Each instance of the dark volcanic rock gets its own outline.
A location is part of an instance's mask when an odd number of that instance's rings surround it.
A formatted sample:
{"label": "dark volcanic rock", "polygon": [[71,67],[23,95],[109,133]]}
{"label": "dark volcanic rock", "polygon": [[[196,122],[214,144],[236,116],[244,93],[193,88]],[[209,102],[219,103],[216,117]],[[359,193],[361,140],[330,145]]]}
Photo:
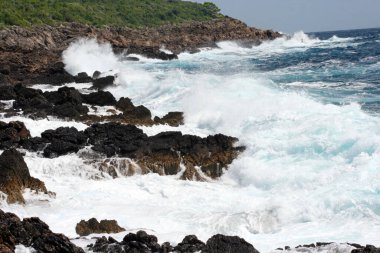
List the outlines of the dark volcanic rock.
{"label": "dark volcanic rock", "polygon": [[17,95],[12,86],[0,86],[0,100],[13,100],[17,98]]}
{"label": "dark volcanic rock", "polygon": [[19,142],[27,139],[30,137],[30,133],[28,129],[25,127],[24,123],[18,121],[6,123],[0,121],[0,149],[15,147],[17,146]]}
{"label": "dark volcanic rock", "polygon": [[140,252],[144,253],[153,252],[166,253],[170,252],[183,253],[193,253],[197,252],[206,253],[259,253],[254,247],[243,239],[238,237],[225,236],[221,235],[216,235],[209,239],[206,244],[199,240],[196,236],[192,235],[186,236],[181,243],[179,243],[176,247],[172,247],[169,242],[164,243],[160,246],[157,242],[157,237],[150,235],[143,231],[140,231],[135,234],[131,233],[125,236],[122,242],[118,242],[114,239],[110,237],[108,239],[105,237],[99,238],[94,245],[90,245],[89,248],[95,252],[108,253],[117,253],[122,252],[129,253]]}
{"label": "dark volcanic rock", "polygon": [[37,179],[30,176],[28,168],[22,156],[18,151],[14,149],[6,150],[0,155],[0,190],[8,195],[7,201],[10,203],[21,202],[19,203],[24,203],[24,199],[22,195],[22,191],[26,188],[39,192],[48,193],[44,183]]}
{"label": "dark volcanic rock", "polygon": [[98,220],[94,218],[93,218],[87,221],[83,220],[76,225],[76,233],[81,236],[87,236],[91,234],[112,233],[119,233],[125,231],[125,229],[119,226],[116,220],[101,220],[99,223]]}
{"label": "dark volcanic rock", "polygon": [[86,74],[88,73],[82,72],[80,73],[78,73],[77,76],[74,76],[74,79],[76,83],[89,83],[93,81],[93,79]]}
{"label": "dark volcanic rock", "polygon": [[365,246],[355,245],[357,246],[353,246],[357,248],[358,249],[354,249],[350,252],[353,253],[380,253],[380,248],[376,248],[375,246],[371,245],[367,245],[364,247]]}
{"label": "dark volcanic rock", "polygon": [[194,235],[189,235],[185,237],[182,242],[177,245],[174,249],[175,251],[182,252],[186,252],[191,253],[198,252],[203,250],[205,246],[205,243],[201,241]]}
{"label": "dark volcanic rock", "polygon": [[102,91],[98,91],[88,94],[82,94],[83,101],[88,104],[102,106],[112,106],[116,104],[116,100],[113,95],[109,92]]}
{"label": "dark volcanic rock", "polygon": [[107,77],[102,77],[98,78],[93,81],[93,87],[97,89],[102,90],[108,87],[108,86],[112,86],[114,84],[115,78],[114,76],[105,76]]}
{"label": "dark volcanic rock", "polygon": [[93,79],[96,79],[100,77],[101,73],[100,71],[95,71],[92,76]]}
{"label": "dark volcanic rock", "polygon": [[214,236],[207,241],[206,246],[202,252],[203,253],[235,253],[239,252],[250,253],[259,253],[254,247],[243,239],[236,236],[227,236],[221,235],[220,234]]}
{"label": "dark volcanic rock", "polygon": [[17,216],[11,213],[5,213],[0,210],[0,252],[14,252],[16,245],[21,244],[25,246],[34,248],[37,252],[52,253],[84,253],[84,251],[70,242],[70,240],[65,236],[61,234],[55,234],[48,228],[50,227],[38,218],[28,218],[21,221]]}
{"label": "dark volcanic rock", "polygon": [[[205,176],[212,178],[217,178],[222,175],[223,169],[227,168],[244,148],[234,146],[238,139],[222,135],[209,136],[205,138],[189,135],[184,135],[180,132],[165,132],[149,137],[140,129],[133,125],[127,125],[116,123],[107,123],[103,124],[94,124],[83,131],[79,131],[74,128],[59,128],[55,130],[49,130],[42,133],[41,138],[37,137],[31,138],[24,140],[19,143],[23,148],[33,151],[43,151],[44,156],[50,158],[76,152],[89,145],[93,151],[109,157],[109,159],[101,160],[94,160],[93,162],[100,170],[108,173],[113,176],[117,174],[113,168],[117,162],[119,167],[123,167],[126,175],[134,175],[134,170],[138,168],[127,160],[132,158],[144,174],[153,172],[162,175],[173,175],[178,174],[181,169],[181,163],[187,168],[181,177],[182,179],[199,180],[206,180]],[[113,160],[112,156],[117,156],[117,159],[126,159],[125,161],[119,160],[120,161]],[[200,167],[200,172],[196,167]]]}
{"label": "dark volcanic rock", "polygon": [[42,84],[61,85],[66,83],[70,83],[75,82],[75,78],[64,70],[64,64],[61,62],[57,62],[51,66],[48,70],[42,73],[37,77],[33,78],[30,82],[32,84]]}

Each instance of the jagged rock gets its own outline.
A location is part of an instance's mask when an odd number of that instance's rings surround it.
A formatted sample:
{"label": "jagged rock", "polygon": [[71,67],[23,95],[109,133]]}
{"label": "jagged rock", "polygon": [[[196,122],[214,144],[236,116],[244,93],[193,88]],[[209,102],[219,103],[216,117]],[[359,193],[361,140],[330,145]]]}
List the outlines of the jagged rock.
{"label": "jagged rock", "polygon": [[219,235],[215,235],[207,241],[206,246],[202,252],[203,253],[235,253],[239,252],[250,253],[259,253],[254,247],[243,239],[236,236],[228,236],[217,234]]}
{"label": "jagged rock", "polygon": [[123,111],[130,111],[134,109],[135,107],[133,103],[132,104],[131,99],[123,97],[122,96],[116,104],[115,107],[120,110]]}
{"label": "jagged rock", "polygon": [[17,95],[12,86],[0,86],[0,100],[13,100],[17,98]]}
{"label": "jagged rock", "polygon": [[0,252],[14,252],[16,245],[20,244],[25,246],[34,248],[37,252],[52,253],[84,253],[84,251],[80,248],[71,243],[67,237],[61,234],[55,234],[50,230],[48,225],[43,222],[38,218],[28,218],[21,221],[17,216],[11,213],[5,213],[0,209]]}
{"label": "jagged rock", "polygon": [[154,121],[157,123],[162,124],[167,124],[171,126],[175,126],[176,127],[184,124],[184,117],[183,112],[169,112],[169,113],[162,117],[163,118],[155,117]]}
{"label": "jagged rock", "polygon": [[26,188],[30,188],[30,189],[38,192],[49,193],[46,188],[44,183],[38,179],[31,177],[27,166],[21,154],[17,150],[13,149],[9,149],[4,151],[0,156],[0,191],[1,191],[8,195],[7,201],[10,203],[21,202],[19,203],[24,203],[24,199],[22,195],[22,191]]}
{"label": "jagged rock", "polygon": [[224,170],[238,155],[245,148],[241,147],[234,147],[234,143],[238,140],[236,138],[220,135],[209,136],[205,138],[189,135],[184,135],[180,132],[165,132],[149,137],[140,129],[132,125],[126,125],[115,123],[106,123],[104,124],[94,124],[83,131],[78,131],[74,128],[59,128],[55,130],[49,130],[42,133],[41,138],[31,138],[22,142],[22,147],[34,151],[43,151],[44,157],[54,157],[71,153],[75,153],[86,146],[91,146],[92,150],[108,157],[118,156],[121,163],[116,166],[114,162],[110,160],[93,161],[94,165],[99,166],[99,170],[107,172],[114,177],[119,173],[122,175],[133,175],[135,171],[139,170],[144,174],[153,172],[162,175],[177,175],[181,170],[181,162],[186,168],[180,179],[205,181],[207,177],[215,179],[221,176]]}
{"label": "jagged rock", "polygon": [[32,84],[43,84],[58,85],[62,85],[62,84],[75,82],[75,78],[71,75],[65,71],[63,62],[58,62],[54,64],[48,69],[48,70],[42,73],[37,77],[33,78],[30,82]]}
{"label": "jagged rock", "polygon": [[98,91],[88,94],[82,94],[83,101],[88,104],[102,106],[111,106],[116,104],[116,100],[113,95],[109,92],[102,91]]}
{"label": "jagged rock", "polygon": [[205,243],[201,241],[194,235],[189,235],[185,237],[182,242],[177,245],[174,249],[175,251],[179,252],[183,252],[190,253],[199,252],[203,250],[205,246]]}
{"label": "jagged rock", "polygon": [[76,233],[81,236],[86,236],[91,234],[114,233],[119,233],[125,231],[125,229],[119,226],[116,220],[101,220],[99,223],[98,220],[94,218],[93,218],[87,221],[83,220],[76,225]]}
{"label": "jagged rock", "polygon": [[92,78],[88,76],[86,72],[80,72],[82,73],[78,73],[77,76],[74,76],[74,81],[77,83],[89,83],[93,81],[93,79]]}
{"label": "jagged rock", "polygon": [[81,105],[76,105],[68,102],[66,103],[54,106],[53,113],[58,116],[64,118],[73,118],[78,117],[82,115],[87,114],[89,111],[88,107]]}
{"label": "jagged rock", "polygon": [[375,246],[371,245],[366,245],[365,247],[360,245],[355,245],[356,249],[354,249],[350,252],[353,253],[380,253],[380,248],[376,248]]}
{"label": "jagged rock", "polygon": [[107,77],[102,77],[98,78],[93,81],[93,87],[97,89],[102,90],[108,87],[108,86],[112,86],[114,84],[115,78],[114,76],[105,76]]}
{"label": "jagged rock", "polygon": [[140,231],[135,234],[131,233],[125,236],[122,242],[117,241],[111,237],[107,239],[106,237],[98,238],[94,245],[89,245],[89,249],[95,252],[106,253],[120,253],[118,252],[131,253],[140,252],[145,253],[152,252],[167,253],[171,252],[182,253],[193,253],[197,252],[206,253],[259,253],[254,247],[243,239],[236,236],[230,236],[216,235],[209,239],[206,244],[199,240],[196,236],[192,235],[186,236],[181,243],[179,243],[176,247],[172,247],[167,241],[160,246],[157,242],[157,237],[150,235],[143,231]]}
{"label": "jagged rock", "polygon": [[19,142],[27,139],[30,138],[30,133],[28,129],[25,126],[23,122],[16,121],[12,122],[6,123],[0,121],[0,149],[15,147]]}

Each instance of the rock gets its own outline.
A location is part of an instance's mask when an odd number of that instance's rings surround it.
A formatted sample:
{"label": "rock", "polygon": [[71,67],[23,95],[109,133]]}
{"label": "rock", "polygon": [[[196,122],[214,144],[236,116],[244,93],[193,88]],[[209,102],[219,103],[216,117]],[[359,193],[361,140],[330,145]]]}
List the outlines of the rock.
{"label": "rock", "polygon": [[46,71],[42,73],[37,77],[33,78],[30,82],[32,84],[43,84],[58,85],[62,85],[62,84],[75,82],[75,78],[64,70],[64,65],[62,62],[58,62],[53,65]]}
{"label": "rock", "polygon": [[139,58],[137,57],[133,57],[129,56],[125,58],[123,58],[127,61],[139,61]]}
{"label": "rock", "polygon": [[[124,169],[120,173],[127,176],[133,175],[137,168],[144,174],[153,172],[162,175],[177,175],[181,170],[181,162],[187,168],[183,173],[181,179],[190,180],[196,179],[201,181],[208,179],[206,177],[215,179],[221,176],[224,168],[226,169],[244,148],[233,146],[238,139],[222,135],[209,136],[205,138],[189,135],[184,135],[180,132],[165,132],[149,137],[140,129],[132,125],[125,125],[117,123],[107,123],[103,124],[94,124],[83,131],[78,131],[74,128],[59,128],[55,130],[49,130],[42,133],[40,138],[37,137],[28,139],[20,143],[21,146],[32,151],[43,151],[44,156],[50,158],[76,152],[87,146],[91,146],[92,150],[105,156],[110,157],[117,155],[119,160],[92,160],[92,164],[97,167],[102,171],[107,172],[112,176],[117,176],[114,166]],[[133,163],[127,159],[133,159]]]}
{"label": "rock", "polygon": [[53,112],[56,116],[64,118],[72,118],[79,117],[79,116],[87,114],[89,111],[89,109],[85,106],[79,105],[75,105],[71,103],[67,102],[66,103],[54,106]]}
{"label": "rock", "polygon": [[116,220],[101,220],[99,223],[98,220],[94,218],[93,218],[87,221],[83,220],[76,225],[76,233],[81,236],[87,236],[91,234],[114,233],[119,233],[125,231],[125,229],[119,226]]}
{"label": "rock", "polygon": [[0,210],[0,252],[14,252],[15,246],[20,244],[25,246],[34,248],[37,252],[52,253],[84,253],[84,251],[80,248],[71,243],[67,237],[61,234],[55,234],[48,228],[50,227],[38,218],[27,218],[21,221],[17,216],[11,213],[5,213]]}
{"label": "rock", "polygon": [[174,249],[175,251],[182,252],[192,253],[197,252],[201,252],[205,247],[205,243],[201,241],[194,235],[189,235],[185,237],[182,242],[177,245]]}
{"label": "rock", "polygon": [[170,112],[161,118],[155,117],[154,121],[159,124],[167,124],[170,126],[177,127],[184,124],[184,117],[183,112]]}
{"label": "rock", "polygon": [[141,105],[136,107],[131,110],[127,110],[123,111],[123,115],[128,119],[135,120],[135,119],[145,121],[150,121],[152,117],[150,110],[144,106]]}
{"label": "rock", "polygon": [[74,105],[81,105],[82,103],[82,96],[80,92],[74,88],[64,87],[58,89],[58,91],[48,92],[43,93],[43,96],[51,103],[55,105],[61,105],[65,103],[70,103]]}
{"label": "rock", "polygon": [[13,147],[17,146],[20,141],[30,138],[30,134],[29,130],[25,127],[24,123],[18,121],[6,123],[0,121],[0,149],[10,148]]}
{"label": "rock", "polygon": [[93,81],[93,79],[92,78],[88,76],[86,72],[80,72],[82,73],[78,73],[77,76],[74,76],[74,79],[76,83],[89,83]]}
{"label": "rock", "polygon": [[88,104],[102,106],[111,106],[116,104],[116,100],[113,95],[109,92],[102,91],[98,91],[88,94],[82,94],[83,101]]}
{"label": "rock", "polygon": [[21,154],[17,150],[13,149],[9,149],[4,151],[0,156],[0,190],[9,196],[7,199],[8,203],[13,203],[17,202],[24,203],[24,199],[22,195],[22,191],[26,188],[29,188],[37,192],[42,192],[48,194],[48,192],[43,182],[37,179],[30,176],[28,168]]}
{"label": "rock", "polygon": [[134,105],[129,98],[121,97],[118,102],[117,102],[115,106],[116,106],[116,108],[122,111],[130,111],[134,110],[135,106]]}
{"label": "rock", "polygon": [[95,71],[92,76],[93,79],[96,79],[100,77],[101,73],[100,71]]}
{"label": "rock", "polygon": [[[10,69],[9,75],[0,74],[1,82],[13,84],[20,82],[27,83],[39,83],[60,84],[68,82],[74,82],[75,78],[65,72],[61,57],[61,53],[76,39],[84,37],[95,37],[104,42],[110,42],[114,49],[127,49],[128,54],[135,53],[166,60],[176,59],[176,54],[186,51],[193,51],[197,48],[207,46],[215,46],[216,42],[230,40],[256,44],[261,41],[273,39],[282,36],[278,33],[267,30],[261,30],[249,27],[241,21],[226,17],[221,19],[199,22],[190,22],[182,24],[165,25],[160,27],[137,29],[114,27],[101,28],[78,24],[67,24],[55,27],[46,25],[23,28],[15,26],[0,30],[0,63]],[[167,54],[159,50],[163,46],[175,54]]]}
{"label": "rock", "polygon": [[107,77],[102,77],[98,78],[93,81],[93,87],[99,90],[102,90],[108,87],[108,86],[112,86],[114,84],[115,78],[114,76],[105,76]]}
{"label": "rock", "polygon": [[371,245],[366,245],[365,247],[361,246],[362,247],[357,247],[357,249],[354,249],[350,252],[353,253],[380,253],[380,248],[376,248],[375,246]]}
{"label": "rock", "polygon": [[17,95],[12,86],[0,86],[0,100],[12,100],[16,99]]}
{"label": "rock", "polygon": [[207,241],[206,246],[202,252],[203,253],[235,253],[239,252],[250,253],[259,253],[254,247],[243,239],[236,236],[227,236],[221,235],[220,234],[214,236]]}

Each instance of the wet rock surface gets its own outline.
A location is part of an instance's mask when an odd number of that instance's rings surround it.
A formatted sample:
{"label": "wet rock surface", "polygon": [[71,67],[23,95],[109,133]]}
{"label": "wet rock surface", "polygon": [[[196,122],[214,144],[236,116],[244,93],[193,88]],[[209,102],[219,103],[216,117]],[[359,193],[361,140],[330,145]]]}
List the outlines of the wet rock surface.
{"label": "wet rock surface", "polygon": [[10,123],[1,122],[0,120],[0,149],[5,149],[15,147],[20,141],[28,139],[30,137],[30,133],[28,129],[25,126],[23,122],[16,121],[8,122]]}
{"label": "wet rock surface", "polygon": [[[181,170],[182,164],[186,169],[180,177],[181,179],[202,180],[209,178],[218,178],[244,148],[234,146],[238,139],[219,134],[205,138],[189,135],[184,135],[180,132],[165,132],[152,136],[148,136],[140,129],[135,126],[115,123],[106,123],[104,124],[95,124],[83,131],[79,131],[74,128],[62,127],[55,130],[48,130],[42,133],[40,137],[34,137],[20,142],[20,146],[30,151],[39,151],[46,157],[51,158],[71,153],[76,153],[81,149],[88,146],[95,152],[107,157],[107,159],[91,160],[88,161],[101,170],[115,177],[124,170],[123,175],[134,175],[134,170],[138,170],[145,174],[153,172],[162,175],[177,175]],[[115,167],[114,159],[119,160],[119,164]]]}
{"label": "wet rock surface", "polygon": [[166,242],[161,245],[157,244],[157,238],[152,235],[148,235],[145,231],[140,231],[135,234],[130,233],[124,237],[124,238],[120,243],[111,237],[108,238],[104,237],[97,239],[94,245],[89,245],[89,248],[95,252],[106,253],[126,252],[124,253],[141,252],[149,252],[166,253],[170,252],[185,253],[193,253],[197,252],[206,253],[259,253],[254,247],[243,239],[235,236],[234,237],[221,235],[216,235],[211,238],[205,243],[201,241],[194,235],[189,235],[184,238],[182,242],[175,247]]}
{"label": "wet rock surface", "polygon": [[4,151],[0,156],[0,191],[4,192],[7,196],[8,203],[16,203],[14,202],[25,203],[22,192],[26,187],[32,190],[37,192],[41,192],[47,194],[49,193],[46,188],[44,183],[38,179],[31,177],[27,166],[21,154],[17,150],[13,149],[9,149]]}
{"label": "wet rock surface", "polygon": [[[183,113],[179,112],[171,112],[162,118],[156,117],[152,120],[152,115],[149,109],[141,105],[136,107],[129,98],[121,97],[118,102],[110,92],[101,90],[85,94],[80,93],[76,88],[63,86],[56,91],[48,91],[44,92],[38,89],[29,88],[22,85],[16,85],[14,86],[4,86],[0,87],[0,100],[14,100],[12,109],[2,111],[15,114],[19,111],[26,115],[36,118],[45,118],[48,116],[53,116],[65,119],[70,119],[90,124],[98,122],[108,121],[129,124],[147,125],[149,126],[157,124],[167,124],[173,126],[177,126],[183,124]],[[88,106],[114,106],[115,113],[111,115],[99,115],[89,114],[90,111]],[[120,112],[115,111],[118,109]]]}
{"label": "wet rock surface", "polygon": [[54,233],[48,228],[50,227],[38,218],[26,218],[22,220],[12,213],[6,213],[0,210],[0,252],[4,253],[7,252],[15,252],[16,245],[23,245],[27,247],[31,247],[37,251],[35,252],[48,253],[84,253],[83,249],[76,246],[64,235]]}
{"label": "wet rock surface", "polygon": [[119,226],[116,220],[101,220],[100,223],[97,219],[93,218],[87,221],[83,220],[79,222],[76,226],[76,233],[81,236],[87,236],[91,234],[100,234],[109,233],[107,234],[115,233],[119,233],[125,231],[125,229]]}

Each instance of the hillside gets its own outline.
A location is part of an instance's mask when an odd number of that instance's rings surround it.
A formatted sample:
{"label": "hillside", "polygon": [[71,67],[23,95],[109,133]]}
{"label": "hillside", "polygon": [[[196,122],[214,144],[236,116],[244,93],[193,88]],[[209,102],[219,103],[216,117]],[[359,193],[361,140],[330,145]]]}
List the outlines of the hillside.
{"label": "hillside", "polygon": [[0,28],[15,25],[26,27],[45,24],[52,25],[58,25],[69,22],[73,22],[101,27],[105,25],[109,26],[124,27],[142,27],[147,26],[152,27],[167,24],[175,24],[190,21],[205,21],[214,19],[222,16],[218,7],[212,3],[207,3],[201,4],[187,1],[175,0],[62,0],[0,0]]}

